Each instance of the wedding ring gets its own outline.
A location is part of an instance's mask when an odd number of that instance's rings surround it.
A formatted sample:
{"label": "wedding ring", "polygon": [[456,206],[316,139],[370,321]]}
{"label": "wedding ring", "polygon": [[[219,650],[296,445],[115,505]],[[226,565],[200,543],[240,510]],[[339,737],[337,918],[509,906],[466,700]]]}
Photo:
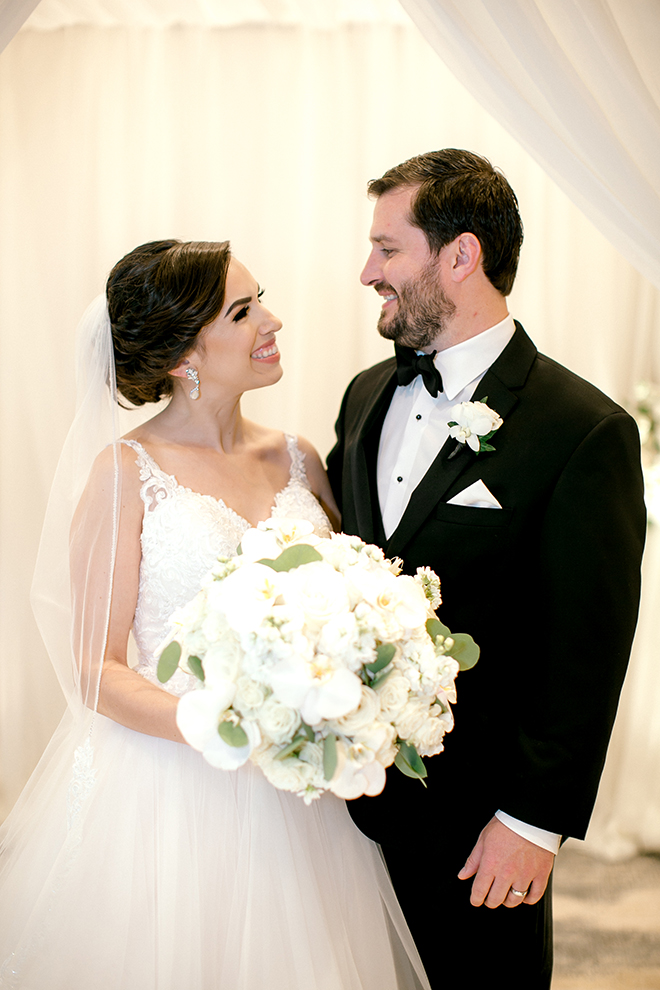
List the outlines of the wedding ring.
{"label": "wedding ring", "polygon": [[524,891],[520,891],[512,887],[510,889],[510,893],[518,897],[524,898],[528,892],[529,888],[528,889]]}

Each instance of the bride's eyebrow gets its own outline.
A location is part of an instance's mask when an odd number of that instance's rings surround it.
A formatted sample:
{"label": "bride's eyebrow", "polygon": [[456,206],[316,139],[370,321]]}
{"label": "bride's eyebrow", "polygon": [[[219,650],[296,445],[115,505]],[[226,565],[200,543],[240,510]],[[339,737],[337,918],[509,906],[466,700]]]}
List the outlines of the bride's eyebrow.
{"label": "bride's eyebrow", "polygon": [[249,296],[250,297],[244,297],[234,301],[229,307],[225,313],[225,318],[229,316],[233,309],[251,302],[253,297]]}

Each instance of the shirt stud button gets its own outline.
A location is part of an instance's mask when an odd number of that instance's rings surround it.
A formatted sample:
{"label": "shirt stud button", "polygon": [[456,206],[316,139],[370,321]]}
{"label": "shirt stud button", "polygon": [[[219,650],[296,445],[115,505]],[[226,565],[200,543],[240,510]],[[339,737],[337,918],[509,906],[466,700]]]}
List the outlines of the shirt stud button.
{"label": "shirt stud button", "polygon": [[420,421],[422,417],[421,414],[417,414],[416,416],[416,420]]}
{"label": "shirt stud button", "polygon": [[397,477],[397,482],[401,483],[403,480],[404,479],[400,476]]}

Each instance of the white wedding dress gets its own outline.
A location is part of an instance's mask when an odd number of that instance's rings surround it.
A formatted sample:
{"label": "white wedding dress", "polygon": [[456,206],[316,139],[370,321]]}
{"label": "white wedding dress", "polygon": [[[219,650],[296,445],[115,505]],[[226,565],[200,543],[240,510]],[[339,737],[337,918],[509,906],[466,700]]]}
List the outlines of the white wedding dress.
{"label": "white wedding dress", "polygon": [[[190,747],[133,731],[101,715],[90,716],[74,738],[62,730],[53,741],[19,803],[26,825],[18,832],[11,817],[5,825],[0,888],[0,986],[5,990],[400,990],[429,986],[376,846],[354,827],[344,803],[328,793],[308,806],[295,795],[275,789],[251,763],[232,773],[213,769]],[[219,500],[187,490],[160,469],[139,444],[132,442],[140,471],[144,512],[139,590],[134,629],[139,654],[138,673],[157,684],[154,650],[166,635],[170,613],[195,595],[201,579],[219,554],[233,554],[249,523]],[[309,488],[296,438],[286,437],[292,461],[289,484],[277,495],[271,516],[308,518],[321,535],[328,534],[328,520]],[[166,688],[179,696],[192,687],[189,676],[179,671]],[[415,841],[411,842],[411,868],[418,869]]]}

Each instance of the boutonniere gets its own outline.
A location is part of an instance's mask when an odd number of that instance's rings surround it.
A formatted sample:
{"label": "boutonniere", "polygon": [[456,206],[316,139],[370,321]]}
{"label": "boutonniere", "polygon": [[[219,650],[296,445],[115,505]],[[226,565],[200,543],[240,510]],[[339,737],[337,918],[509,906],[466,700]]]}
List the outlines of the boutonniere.
{"label": "boutonniere", "polygon": [[[455,439],[461,444],[467,444],[476,454],[496,450],[488,442],[503,423],[502,419],[496,412],[486,405],[487,397],[480,401],[469,401],[456,404],[451,411],[452,420],[448,422],[450,436]],[[455,452],[461,449],[457,447]]]}

